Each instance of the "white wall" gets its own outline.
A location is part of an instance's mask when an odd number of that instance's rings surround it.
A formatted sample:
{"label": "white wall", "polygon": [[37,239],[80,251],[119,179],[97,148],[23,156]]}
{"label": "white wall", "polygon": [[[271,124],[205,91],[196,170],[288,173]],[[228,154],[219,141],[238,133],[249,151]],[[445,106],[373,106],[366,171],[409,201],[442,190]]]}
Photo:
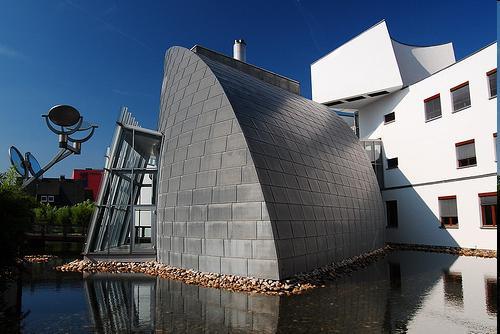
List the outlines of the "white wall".
{"label": "white wall", "polygon": [[[486,72],[496,67],[496,43],[474,55],[424,80],[381,99],[366,107],[359,110],[360,138],[382,138],[386,155],[390,158],[397,156],[399,160],[399,169],[385,171],[386,187],[398,186],[402,184],[399,174],[402,173],[412,184],[496,172],[493,135],[496,131],[496,98],[490,100]],[[455,143],[470,139],[476,140],[477,167],[456,169],[456,160]],[[469,81],[471,100],[471,107],[452,114],[451,88],[465,81]],[[441,95],[442,117],[425,123],[424,106],[423,100],[438,93]],[[395,111],[396,122],[383,125],[384,114]]]}
{"label": "white wall", "polygon": [[[384,171],[385,187],[391,187],[482,175],[496,172],[493,135],[496,131],[497,117],[496,98],[490,100],[486,72],[496,67],[496,43],[473,55],[417,83],[385,97],[359,110],[360,138],[381,138],[387,158],[399,157],[399,168]],[[496,249],[496,230],[480,229],[480,214],[477,193],[496,191],[496,177],[492,177],[382,192],[385,199],[398,199],[400,231],[388,231],[388,240],[413,243],[450,245],[450,236],[459,246]],[[457,195],[459,218],[459,230],[438,230],[424,218],[430,212],[438,218],[437,196]],[[475,139],[477,166],[457,169],[455,143],[470,139]],[[471,103],[469,108],[453,113],[450,88],[469,80]],[[441,97],[442,118],[425,123],[424,106],[423,100],[438,93]],[[383,120],[384,114],[395,111],[396,122],[384,125]],[[425,205],[420,206],[414,201],[417,193]]]}
{"label": "white wall", "polygon": [[311,65],[312,91],[313,100],[320,103],[325,103],[348,97],[384,90],[393,90],[402,87],[402,81],[392,46],[391,39],[385,22],[383,21],[328,54]]}
{"label": "white wall", "polygon": [[408,45],[392,40],[393,49],[398,63],[403,82],[403,85],[409,85],[421,80],[438,71],[456,62],[452,43],[424,47]]}
{"label": "white wall", "polygon": [[[471,248],[488,249],[497,249],[496,229],[486,228],[481,228],[481,213],[479,203],[478,193],[496,191],[496,176],[491,177],[417,187],[383,191],[382,196],[384,201],[397,200],[398,208],[398,228],[387,228],[386,240],[390,242]],[[459,225],[459,229],[440,229],[438,196],[456,195]]]}

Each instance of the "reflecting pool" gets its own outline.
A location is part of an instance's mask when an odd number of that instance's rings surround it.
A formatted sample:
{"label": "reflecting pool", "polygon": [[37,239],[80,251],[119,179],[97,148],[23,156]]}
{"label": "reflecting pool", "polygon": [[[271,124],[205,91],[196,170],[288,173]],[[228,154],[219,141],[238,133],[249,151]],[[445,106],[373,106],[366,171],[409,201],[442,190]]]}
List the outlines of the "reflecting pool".
{"label": "reflecting pool", "polygon": [[0,332],[51,333],[120,333],[124,332],[209,333],[247,332],[270,333],[474,333],[497,333],[497,259],[489,259],[409,251],[397,251],[365,268],[316,290],[297,296],[272,296],[250,295],[194,286],[140,274],[98,274],[60,273],[50,268],[59,263],[33,264],[18,284],[2,285],[0,312]]}

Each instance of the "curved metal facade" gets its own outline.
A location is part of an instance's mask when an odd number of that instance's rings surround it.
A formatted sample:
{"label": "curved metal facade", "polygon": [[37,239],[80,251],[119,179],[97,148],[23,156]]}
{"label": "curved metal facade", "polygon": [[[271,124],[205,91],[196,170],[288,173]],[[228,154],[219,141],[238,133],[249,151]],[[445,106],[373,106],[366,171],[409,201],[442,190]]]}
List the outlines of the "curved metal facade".
{"label": "curved metal facade", "polygon": [[178,47],[167,50],[158,126],[164,137],[160,167],[158,210],[158,261],[171,265],[203,271],[278,279],[367,252],[383,246],[385,229],[383,205],[376,178],[366,154],[349,127],[326,107],[252,76],[209,56]]}

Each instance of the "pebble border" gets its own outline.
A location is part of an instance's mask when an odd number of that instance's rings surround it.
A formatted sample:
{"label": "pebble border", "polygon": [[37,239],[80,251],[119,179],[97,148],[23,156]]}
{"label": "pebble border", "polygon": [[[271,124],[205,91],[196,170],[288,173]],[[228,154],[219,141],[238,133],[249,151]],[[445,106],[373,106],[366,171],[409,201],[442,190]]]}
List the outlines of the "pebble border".
{"label": "pebble border", "polygon": [[391,243],[387,243],[387,247],[392,250],[407,250],[429,252],[444,253],[462,256],[469,256],[485,258],[497,258],[497,251],[493,250],[467,248],[453,247],[439,246],[425,245],[411,244]]}
{"label": "pebble border", "polygon": [[259,278],[201,272],[193,270],[174,267],[153,261],[145,262],[126,262],[78,260],[56,267],[56,270],[66,272],[78,272],[95,273],[99,272],[114,273],[141,273],[160,277],[165,279],[178,280],[187,284],[251,294],[278,295],[293,295],[300,294],[312,289],[325,286],[326,282],[336,279],[367,266],[395,250],[406,250],[454,254],[462,256],[471,256],[487,258],[496,258],[496,251],[464,248],[391,243],[382,248],[368,253],[312,270],[312,271],[298,274],[288,279],[282,280],[260,279]]}
{"label": "pebble border", "polygon": [[58,258],[57,256],[53,255],[27,255],[22,258],[22,259],[24,262],[33,263],[45,263],[52,259]]}
{"label": "pebble border", "polygon": [[306,273],[302,273],[284,280],[259,279],[259,278],[201,272],[193,270],[173,267],[153,261],[147,262],[115,262],[107,261],[97,262],[86,260],[77,260],[54,268],[57,270],[65,272],[78,272],[95,273],[99,272],[114,273],[142,273],[157,276],[164,279],[179,280],[187,284],[252,294],[277,295],[295,295],[322,286],[328,281],[342,276],[367,266],[385,255],[389,248],[385,247],[335,264],[325,266]]}

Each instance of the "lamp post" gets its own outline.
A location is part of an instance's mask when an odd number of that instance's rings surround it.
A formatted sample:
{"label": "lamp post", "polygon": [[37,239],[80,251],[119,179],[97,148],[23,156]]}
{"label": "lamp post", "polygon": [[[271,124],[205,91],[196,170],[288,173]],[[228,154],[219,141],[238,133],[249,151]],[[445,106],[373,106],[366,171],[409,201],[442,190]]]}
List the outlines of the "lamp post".
{"label": "lamp post", "polygon": [[24,188],[32,182],[40,177],[54,165],[72,154],[81,154],[81,145],[92,137],[95,131],[95,129],[99,126],[85,122],[77,109],[68,105],[56,105],[49,110],[48,114],[41,116],[45,119],[47,127],[55,134],[58,135],[59,143],[59,151],[42,169],[32,153],[28,152],[23,156],[19,150],[12,145],[9,149],[9,154],[11,163],[23,179],[22,188]]}

